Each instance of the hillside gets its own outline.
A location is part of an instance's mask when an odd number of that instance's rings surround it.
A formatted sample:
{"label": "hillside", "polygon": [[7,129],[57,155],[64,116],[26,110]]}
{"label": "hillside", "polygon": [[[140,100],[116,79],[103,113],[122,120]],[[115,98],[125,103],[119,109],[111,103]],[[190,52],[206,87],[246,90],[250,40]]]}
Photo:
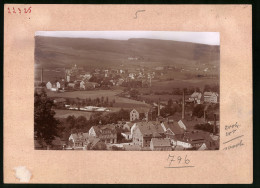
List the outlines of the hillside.
{"label": "hillside", "polygon": [[[143,66],[156,66],[167,65],[190,66],[199,63],[214,65],[219,66],[219,46],[213,46],[193,43],[172,41],[165,40],[145,39],[114,40],[102,39],[78,38],[69,38],[49,37],[35,36],[35,65],[46,68],[68,67],[75,63],[81,66],[97,66],[112,67],[121,65],[128,66],[134,65],[132,66],[140,65],[141,61]],[[130,57],[139,58],[134,60],[130,61]]]}

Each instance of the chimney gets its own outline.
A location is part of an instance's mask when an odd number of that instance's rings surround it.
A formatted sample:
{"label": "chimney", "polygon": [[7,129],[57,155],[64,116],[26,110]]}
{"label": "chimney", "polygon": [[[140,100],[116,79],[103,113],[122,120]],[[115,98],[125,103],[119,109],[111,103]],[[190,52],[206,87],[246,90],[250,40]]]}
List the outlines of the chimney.
{"label": "chimney", "polygon": [[204,120],[206,124],[206,110],[204,108]]}
{"label": "chimney", "polygon": [[43,83],[43,68],[41,68],[41,83]]}
{"label": "chimney", "polygon": [[160,99],[159,97],[158,106],[158,118],[160,115]]}
{"label": "chimney", "polygon": [[216,114],[214,114],[214,123],[213,130],[213,134],[216,133]]}
{"label": "chimney", "polygon": [[182,119],[186,118],[185,117],[185,95],[184,90],[183,88],[183,92],[182,105]]}

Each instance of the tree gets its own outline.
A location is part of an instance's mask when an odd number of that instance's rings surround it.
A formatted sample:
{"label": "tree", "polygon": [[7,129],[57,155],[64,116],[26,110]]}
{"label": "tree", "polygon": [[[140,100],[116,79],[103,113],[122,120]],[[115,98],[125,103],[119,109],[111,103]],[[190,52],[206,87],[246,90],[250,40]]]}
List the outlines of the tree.
{"label": "tree", "polygon": [[58,136],[58,132],[60,123],[60,121],[54,118],[55,113],[52,109],[53,105],[54,107],[53,101],[48,98],[46,92],[44,91],[43,90],[41,94],[34,93],[34,131],[38,140],[40,144],[42,144],[46,143],[46,144],[51,146],[55,136]]}
{"label": "tree", "polygon": [[135,89],[134,89],[129,92],[129,93],[131,97],[136,99],[138,97],[139,93],[139,91]]}
{"label": "tree", "polygon": [[194,116],[198,116],[196,117],[201,118],[203,116],[204,112],[204,106],[201,104],[199,104],[195,106],[192,113],[193,115]]}

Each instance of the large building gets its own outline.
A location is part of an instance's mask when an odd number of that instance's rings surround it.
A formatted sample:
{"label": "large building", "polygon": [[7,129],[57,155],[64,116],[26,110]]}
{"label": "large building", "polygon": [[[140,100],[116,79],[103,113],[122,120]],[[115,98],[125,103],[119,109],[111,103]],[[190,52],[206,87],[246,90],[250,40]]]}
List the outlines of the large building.
{"label": "large building", "polygon": [[161,125],[157,122],[138,122],[133,128],[132,134],[133,144],[135,145],[139,145],[142,147],[150,147],[150,143],[152,138],[160,138],[164,137],[164,131]]}
{"label": "large building", "polygon": [[213,103],[217,103],[218,101],[218,93],[214,92],[204,92],[204,102]]}
{"label": "large building", "polygon": [[143,119],[148,121],[149,115],[149,109],[137,108],[139,109],[133,109],[130,113],[130,121],[143,120]]}
{"label": "large building", "polygon": [[92,126],[89,131],[89,135],[98,138],[102,141],[106,143],[117,143],[117,132],[114,125],[101,125],[103,126],[99,125],[101,126]]}

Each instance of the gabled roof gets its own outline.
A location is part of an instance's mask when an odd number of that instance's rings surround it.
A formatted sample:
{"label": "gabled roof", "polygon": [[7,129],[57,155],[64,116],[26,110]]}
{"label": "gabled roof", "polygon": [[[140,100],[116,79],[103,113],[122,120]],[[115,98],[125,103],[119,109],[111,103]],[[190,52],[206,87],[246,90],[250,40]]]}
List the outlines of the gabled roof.
{"label": "gabled roof", "polygon": [[160,135],[160,133],[164,133],[164,131],[162,127],[159,123],[155,122],[139,122],[138,121],[137,126],[142,134],[143,136],[148,137],[159,137]]}
{"label": "gabled roof", "polygon": [[110,129],[112,133],[116,133],[115,125],[109,124],[108,125],[94,126],[93,127],[94,130],[97,136],[100,136],[98,135],[102,134],[102,130],[106,129]]}
{"label": "gabled roof", "polygon": [[175,135],[178,134],[182,134],[186,131],[180,127],[177,122],[173,121],[175,122],[171,123],[163,122],[164,125],[166,129],[170,129]]}
{"label": "gabled roof", "polygon": [[138,108],[134,108],[131,112],[134,110],[135,110],[139,113],[146,113],[150,111],[150,109],[149,108],[141,107],[136,107]]}
{"label": "gabled roof", "polygon": [[151,143],[152,143],[154,147],[171,147],[171,144],[170,139],[164,138],[153,138],[151,139]]}
{"label": "gabled roof", "polygon": [[202,95],[200,92],[194,92],[191,96],[191,98],[196,98],[200,99]]}
{"label": "gabled roof", "polygon": [[58,98],[54,99],[54,101],[59,103],[60,102],[66,102],[66,99],[62,98]]}
{"label": "gabled roof", "polygon": [[204,96],[210,96],[214,95],[218,96],[218,93],[214,92],[204,92]]}
{"label": "gabled roof", "polygon": [[71,138],[72,137],[74,141],[85,141],[83,140],[88,139],[92,137],[93,136],[91,136],[87,133],[73,133],[75,134],[71,134]]}

